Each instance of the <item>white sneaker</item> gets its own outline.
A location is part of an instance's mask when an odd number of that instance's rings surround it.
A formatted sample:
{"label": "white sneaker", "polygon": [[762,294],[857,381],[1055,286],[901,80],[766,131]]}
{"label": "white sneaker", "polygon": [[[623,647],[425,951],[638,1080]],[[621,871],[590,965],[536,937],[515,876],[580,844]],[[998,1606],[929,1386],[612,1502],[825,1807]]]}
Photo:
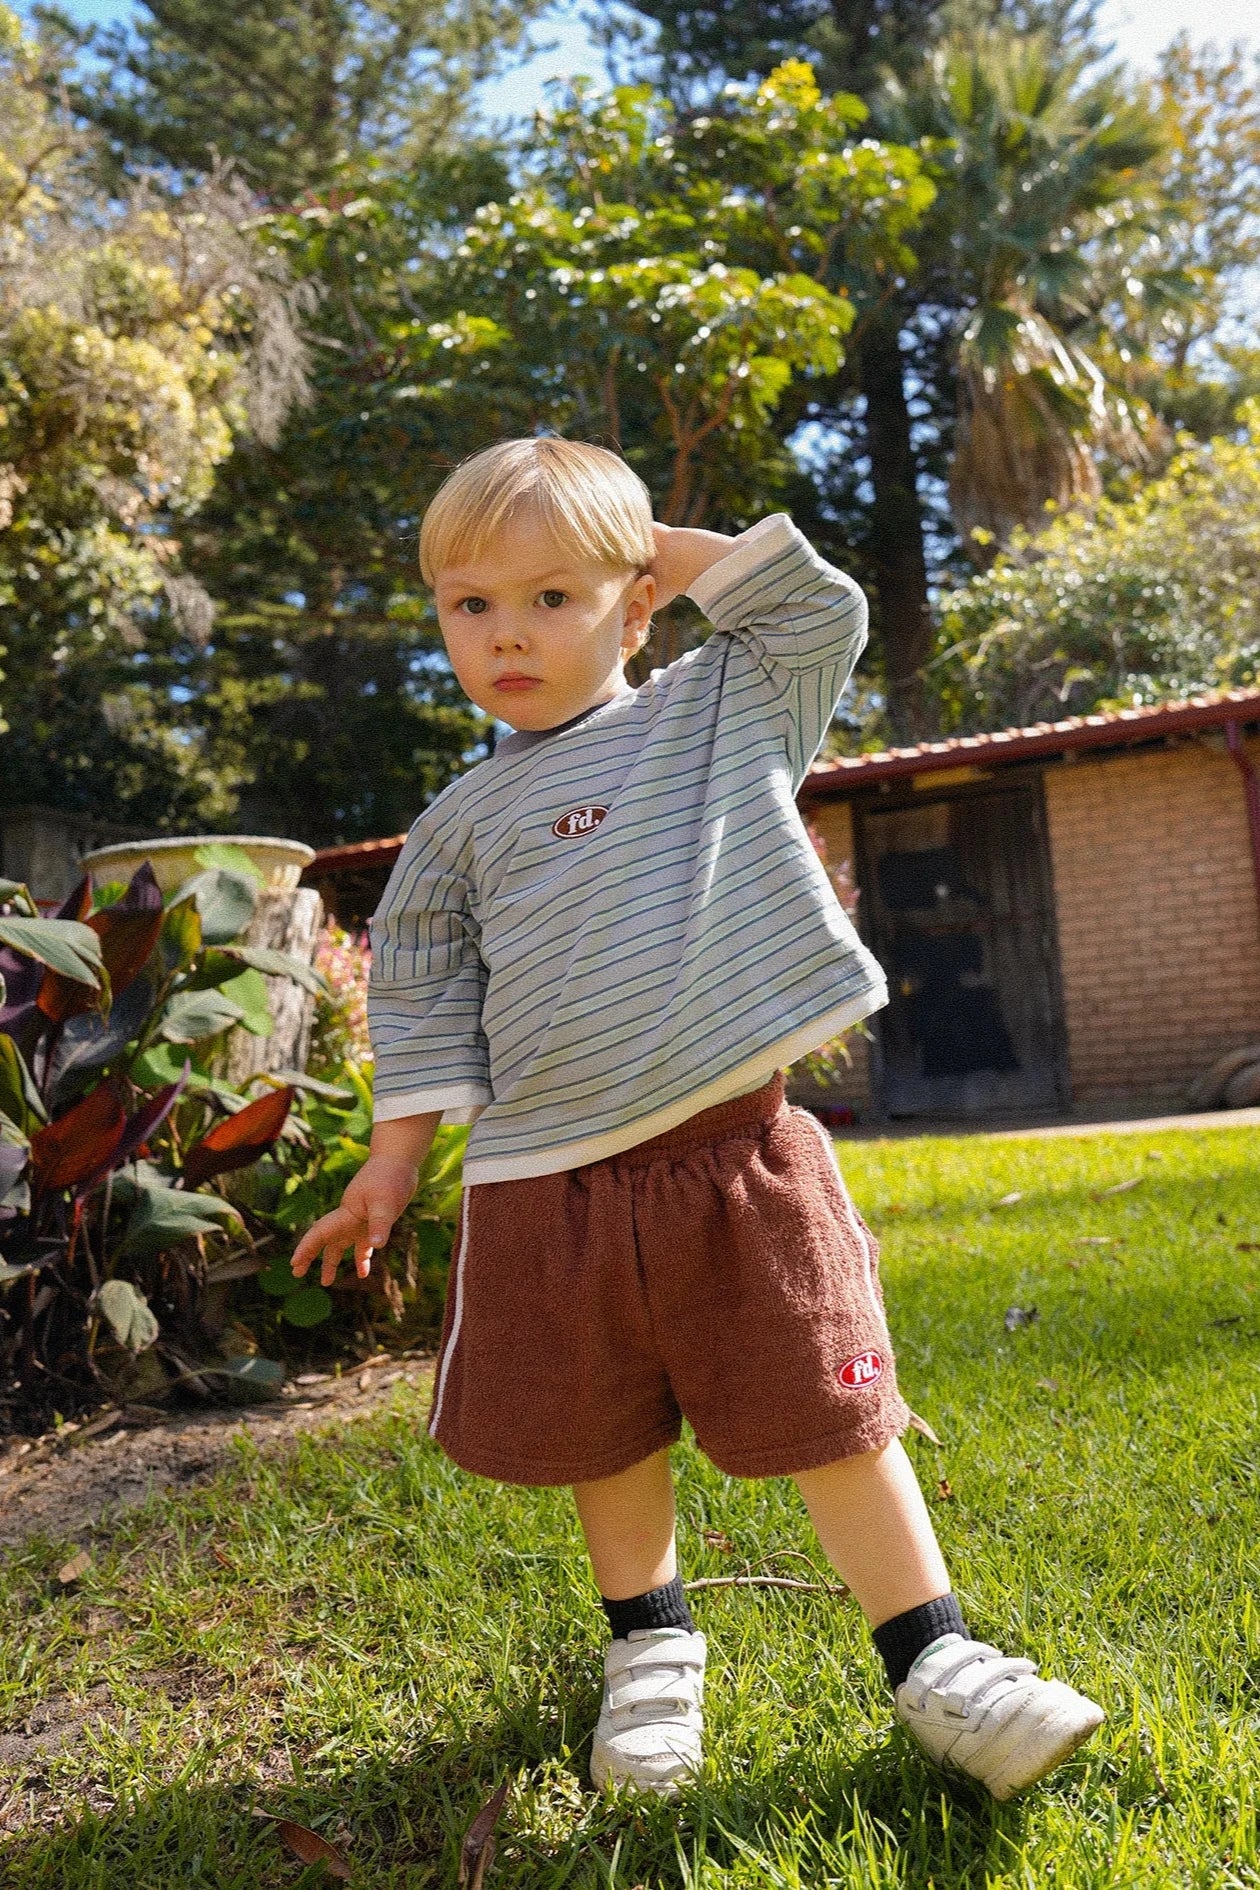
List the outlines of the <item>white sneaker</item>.
{"label": "white sneaker", "polygon": [[931,1758],[982,1781],[997,1800],[1004,1800],[1049,1772],[1074,1751],[1106,1718],[1102,1708],[1064,1683],[1038,1678],[1034,1661],[1007,1657],[989,1645],[948,1633],[920,1654],[895,1696],[897,1714]]}
{"label": "white sneaker", "polygon": [[594,1737],[590,1773],[597,1788],[624,1783],[667,1796],[676,1794],[680,1779],[698,1769],[702,1756],[702,1700],[706,1650],[704,1635],[675,1628],[632,1630],[628,1637],[614,1640],[605,1657],[605,1682],[602,1707]]}

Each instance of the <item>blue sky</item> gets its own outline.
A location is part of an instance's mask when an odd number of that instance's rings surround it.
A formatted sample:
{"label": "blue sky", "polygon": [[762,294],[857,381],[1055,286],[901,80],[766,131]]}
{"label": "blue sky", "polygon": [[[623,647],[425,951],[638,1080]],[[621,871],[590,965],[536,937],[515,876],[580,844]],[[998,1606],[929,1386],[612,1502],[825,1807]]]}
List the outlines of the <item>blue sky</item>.
{"label": "blue sky", "polygon": [[[1184,29],[1196,40],[1211,38],[1219,45],[1237,39],[1256,40],[1256,0],[1213,0],[1209,8],[1200,0],[1107,0],[1102,17],[1106,34],[1115,41],[1117,52],[1139,66],[1149,66],[1164,44]],[[483,88],[482,105],[487,115],[495,119],[527,115],[541,102],[543,84],[550,78],[582,72],[600,75],[601,61],[578,17],[578,8],[560,5],[535,36],[554,43],[551,50],[541,54],[519,70]],[[129,0],[60,0],[65,9],[78,20],[104,23],[126,18],[131,10]]]}

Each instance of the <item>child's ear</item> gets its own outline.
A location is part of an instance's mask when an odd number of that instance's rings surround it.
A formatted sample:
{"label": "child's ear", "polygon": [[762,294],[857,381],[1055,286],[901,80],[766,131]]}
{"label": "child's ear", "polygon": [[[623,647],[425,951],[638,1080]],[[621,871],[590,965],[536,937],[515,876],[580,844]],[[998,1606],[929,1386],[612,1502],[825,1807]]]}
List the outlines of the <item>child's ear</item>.
{"label": "child's ear", "polygon": [[624,660],[628,661],[642,650],[648,643],[653,626],[650,616],[640,625],[635,628],[631,641],[623,642],[623,648]]}

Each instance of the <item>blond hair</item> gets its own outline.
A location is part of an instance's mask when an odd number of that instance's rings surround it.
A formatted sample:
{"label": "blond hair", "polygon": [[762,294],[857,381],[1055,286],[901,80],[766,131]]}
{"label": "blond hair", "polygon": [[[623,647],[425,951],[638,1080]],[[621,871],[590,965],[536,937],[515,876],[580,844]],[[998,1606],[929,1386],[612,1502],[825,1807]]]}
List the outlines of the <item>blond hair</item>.
{"label": "blond hair", "polygon": [[646,569],[654,557],[651,499],[645,485],[618,454],[592,444],[549,436],[506,440],[486,448],[459,465],[443,483],[425,513],[420,532],[420,566],[423,579],[431,587],[439,570],[480,556],[499,533],[524,511],[535,508],[545,529],[570,554],[612,566]]}

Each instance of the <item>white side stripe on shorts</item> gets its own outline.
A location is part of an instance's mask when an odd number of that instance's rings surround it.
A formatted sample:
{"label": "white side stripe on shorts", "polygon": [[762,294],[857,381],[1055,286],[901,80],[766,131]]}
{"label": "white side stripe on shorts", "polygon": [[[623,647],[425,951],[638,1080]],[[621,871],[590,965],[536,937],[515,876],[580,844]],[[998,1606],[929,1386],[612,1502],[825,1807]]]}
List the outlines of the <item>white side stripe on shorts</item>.
{"label": "white side stripe on shorts", "polygon": [[[449,1337],[441,1361],[433,1410],[428,1428],[428,1434],[434,1437],[441,1410],[448,1371],[458,1338],[462,1321],[464,1268],[469,1236],[471,1188],[465,1187],[462,1199],[462,1226],[460,1243],[454,1272],[453,1289],[455,1296],[454,1311]],[[448,1282],[448,1292],[453,1287]]]}

